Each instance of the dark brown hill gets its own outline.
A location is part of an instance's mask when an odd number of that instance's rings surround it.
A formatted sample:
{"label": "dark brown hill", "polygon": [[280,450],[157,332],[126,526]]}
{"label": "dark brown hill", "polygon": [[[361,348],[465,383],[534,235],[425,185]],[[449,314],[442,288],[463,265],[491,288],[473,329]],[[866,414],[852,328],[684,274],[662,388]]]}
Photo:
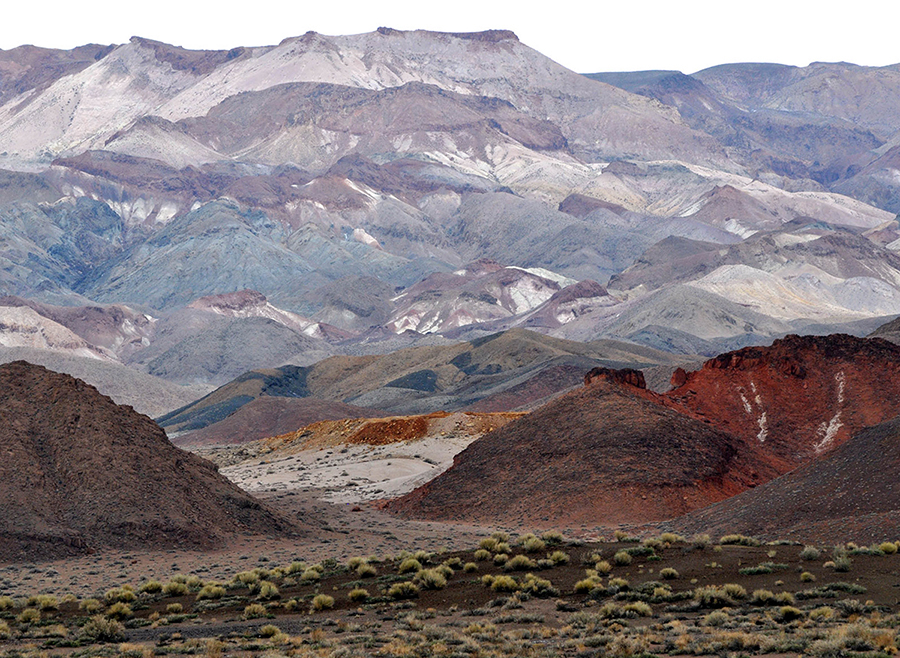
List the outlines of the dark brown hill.
{"label": "dark brown hill", "polygon": [[611,524],[645,522],[670,518],[726,498],[776,475],[755,452],[755,446],[660,404],[649,391],[599,377],[586,386],[565,395],[471,444],[455,458],[452,468],[428,484],[386,505],[396,512],[435,519],[494,522],[503,521],[550,525],[573,523]]}
{"label": "dark brown hill", "polygon": [[741,533],[768,539],[788,539],[825,542],[849,540],[865,543],[896,538],[900,532],[900,490],[897,486],[897,473],[900,468],[900,418],[896,418],[863,431],[841,446],[823,457],[759,487],[672,522],[674,527],[686,532]]}
{"label": "dark brown hill", "polygon": [[900,346],[881,339],[866,339],[840,334],[827,336],[787,336],[768,347],[750,347],[718,356],[706,362],[700,370],[690,373],[676,372],[672,382],[678,386],[665,395],[670,401],[712,422],[713,426],[755,442],[778,462],[781,472],[785,472],[844,442],[857,432],[900,414]]}
{"label": "dark brown hill", "polygon": [[232,533],[287,534],[299,530],[291,522],[270,511],[219,474],[213,464],[173,446],[155,423],[127,407],[119,406],[82,381],[19,360],[0,367],[0,558],[34,560],[100,548],[211,548]]}

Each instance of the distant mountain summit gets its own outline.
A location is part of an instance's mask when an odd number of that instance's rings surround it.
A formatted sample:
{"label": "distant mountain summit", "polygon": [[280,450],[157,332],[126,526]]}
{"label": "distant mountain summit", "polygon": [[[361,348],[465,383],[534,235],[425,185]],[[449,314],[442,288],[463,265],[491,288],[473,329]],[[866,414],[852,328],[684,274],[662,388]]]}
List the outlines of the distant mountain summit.
{"label": "distant mountain summit", "polygon": [[211,463],[174,447],[155,423],[127,407],[119,406],[82,381],[21,361],[0,366],[0,438],[0,558],[37,559],[77,553],[102,547],[127,548],[211,548],[232,533],[243,532],[276,536],[296,534],[300,527],[261,504],[220,475]]}

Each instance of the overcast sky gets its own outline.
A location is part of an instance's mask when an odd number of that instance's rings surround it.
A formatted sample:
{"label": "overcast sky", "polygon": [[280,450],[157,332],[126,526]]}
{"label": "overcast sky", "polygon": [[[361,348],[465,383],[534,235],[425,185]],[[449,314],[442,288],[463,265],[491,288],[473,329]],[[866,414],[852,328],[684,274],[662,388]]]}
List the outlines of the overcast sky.
{"label": "overcast sky", "polygon": [[813,61],[841,61],[877,66],[900,62],[900,42],[896,30],[900,20],[900,2],[860,0],[844,3],[789,0],[737,2],[696,0],[647,1],[559,0],[548,2],[493,2],[489,0],[382,0],[352,1],[254,0],[240,3],[241,10],[228,8],[232,3],[189,0],[153,0],[142,2],[119,0],[5,0],[0,23],[0,49],[26,44],[66,49],[87,43],[124,43],[134,34],[193,49],[223,49],[238,46],[269,45],[311,30],[330,35],[369,32],[380,26],[443,31],[475,31],[494,28],[513,29],[524,43],[568,67],[580,72],[662,69],[675,69],[689,73],[720,63],[762,61],[804,66]]}

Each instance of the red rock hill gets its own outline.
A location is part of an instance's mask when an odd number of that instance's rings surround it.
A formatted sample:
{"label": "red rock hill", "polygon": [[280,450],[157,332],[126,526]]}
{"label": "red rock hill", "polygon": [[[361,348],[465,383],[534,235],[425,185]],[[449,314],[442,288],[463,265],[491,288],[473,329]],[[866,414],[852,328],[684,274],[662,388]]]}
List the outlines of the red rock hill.
{"label": "red rock hill", "polygon": [[723,499],[777,475],[756,453],[756,446],[660,404],[654,394],[626,383],[614,382],[616,370],[611,377],[595,375],[589,385],[561,397],[477,441],[457,456],[451,469],[424,486],[386,505],[399,513],[436,519],[491,522],[504,521],[553,526],[565,523],[639,523],[670,518]]}
{"label": "red rock hill", "polygon": [[694,416],[709,419],[715,427],[759,444],[776,462],[780,471],[785,472],[839,445],[864,428],[875,425],[900,414],[900,346],[880,339],[867,339],[838,334],[827,336],[788,336],[767,347],[750,347],[718,356],[706,362],[700,370],[691,373],[675,372],[672,383],[678,385],[664,397]]}

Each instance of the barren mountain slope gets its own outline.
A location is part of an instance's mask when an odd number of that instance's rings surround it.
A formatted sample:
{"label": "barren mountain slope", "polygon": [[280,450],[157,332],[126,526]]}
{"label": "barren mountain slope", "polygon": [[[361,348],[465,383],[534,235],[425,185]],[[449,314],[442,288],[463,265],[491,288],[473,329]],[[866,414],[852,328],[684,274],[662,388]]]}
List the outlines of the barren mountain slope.
{"label": "barren mountain slope", "polygon": [[473,443],[455,458],[453,468],[426,485],[386,506],[397,513],[443,520],[461,519],[484,522],[505,521],[547,526],[562,523],[587,523],[607,525],[667,519],[707,505],[750,487],[758,478],[769,479],[775,473],[756,457],[754,446],[649,399],[646,391],[602,377],[585,387],[567,394]]}
{"label": "barren mountain slope", "polygon": [[896,537],[900,527],[900,504],[896,484],[896,473],[900,463],[900,421],[893,419],[862,431],[830,453],[770,482],[672,522],[672,527],[682,532],[742,533],[766,539],[791,539],[809,542],[830,542],[837,536],[851,537],[860,542],[877,542]]}
{"label": "barren mountain slope", "polygon": [[[568,377],[543,377],[532,385],[526,383],[547,368],[578,368],[582,373],[597,365],[646,367],[661,364],[675,364],[678,359],[660,351],[616,341],[600,341],[585,344],[544,336],[527,330],[516,329],[466,342],[401,349],[391,353],[366,356],[334,356],[307,367],[285,366],[277,369],[248,372],[193,403],[158,420],[169,433],[198,429],[219,421],[253,399],[264,396],[322,399],[375,408],[399,414],[459,409],[517,386],[534,389],[523,402],[530,403],[569,388],[572,384]],[[491,410],[506,411],[523,403],[513,396],[492,397]],[[498,406],[501,400],[513,407]]]}
{"label": "barren mountain slope", "polygon": [[33,559],[84,551],[106,546],[121,548],[211,547],[231,532],[283,535],[298,531],[293,523],[262,506],[216,472],[214,465],[170,445],[164,434],[151,420],[115,403],[81,381],[21,361],[0,366],[0,387],[5,393],[0,408],[4,449],[0,464],[0,556]]}
{"label": "barren mountain slope", "polygon": [[116,362],[67,355],[58,351],[17,347],[2,347],[0,351],[0,364],[22,360],[45,367],[56,372],[68,374],[89,384],[118,404],[130,406],[139,413],[152,417],[161,415],[188,404],[209,392],[212,386],[206,385],[182,386],[138,371]]}
{"label": "barren mountain slope", "polygon": [[756,443],[783,463],[782,470],[787,470],[810,460],[843,443],[863,428],[875,425],[900,414],[900,347],[884,340],[857,338],[848,335],[808,336],[789,335],[767,347],[751,347],[721,355],[706,362],[701,369],[690,373],[677,373],[672,377],[676,388],[665,395],[670,400],[711,421],[714,426]]}

